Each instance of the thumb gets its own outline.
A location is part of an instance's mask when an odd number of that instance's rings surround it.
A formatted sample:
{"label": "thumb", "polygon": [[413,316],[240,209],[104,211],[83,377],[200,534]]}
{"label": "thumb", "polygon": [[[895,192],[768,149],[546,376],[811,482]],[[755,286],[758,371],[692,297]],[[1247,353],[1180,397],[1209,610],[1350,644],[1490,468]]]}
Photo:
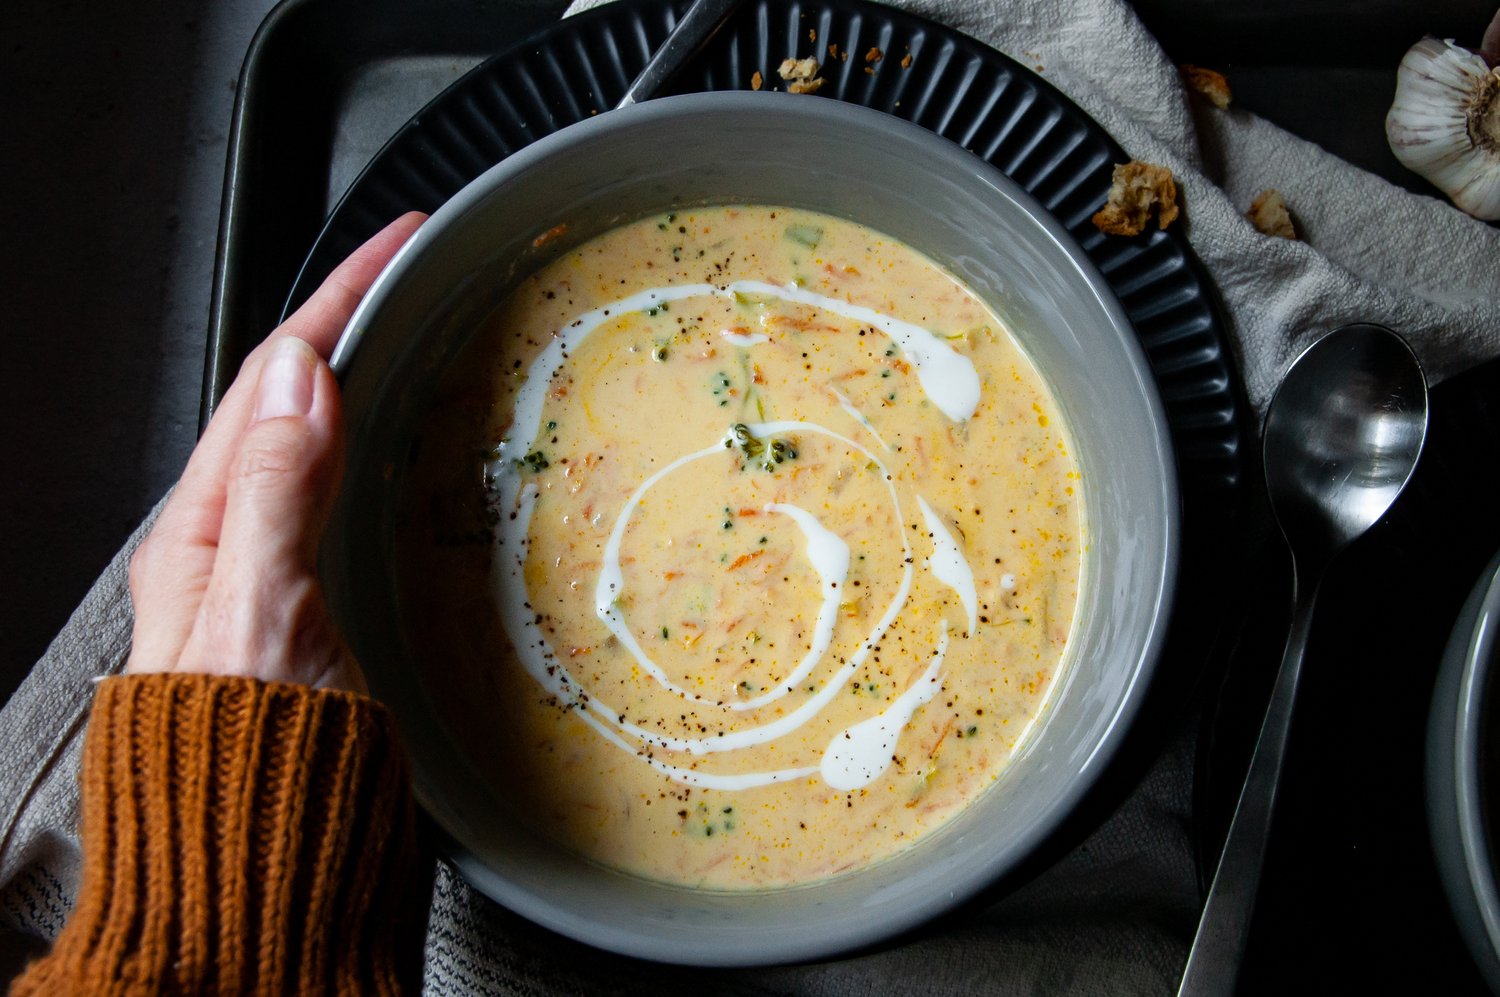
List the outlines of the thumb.
{"label": "thumb", "polygon": [[294,337],[281,337],[273,343],[257,380],[252,417],[241,437],[228,482],[224,521],[220,541],[220,559],[253,557],[259,574],[282,578],[313,573],[318,545],[337,490],[342,464],[342,420],[337,386],[330,371],[309,345]]}

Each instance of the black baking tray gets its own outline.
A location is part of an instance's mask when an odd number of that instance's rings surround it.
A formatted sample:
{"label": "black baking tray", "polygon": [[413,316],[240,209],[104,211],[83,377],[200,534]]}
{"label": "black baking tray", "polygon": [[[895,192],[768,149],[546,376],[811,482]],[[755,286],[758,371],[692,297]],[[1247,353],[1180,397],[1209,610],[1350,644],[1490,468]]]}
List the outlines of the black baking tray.
{"label": "black baking tray", "polygon": [[[265,20],[247,55],[232,124],[205,365],[202,418],[205,423],[247,352],[274,327],[310,247],[344,191],[383,144],[423,104],[481,61],[558,18],[566,4],[555,0],[284,0]],[[1362,5],[1281,0],[1231,5],[1198,0],[1142,0],[1136,8],[1176,59],[1224,68],[1236,86],[1238,105],[1259,112],[1374,172],[1416,190],[1428,188],[1392,160],[1378,128],[1401,51],[1424,32],[1475,38],[1490,14],[1478,0],[1454,0],[1417,11],[1390,1]],[[1244,717],[1256,715],[1255,682],[1223,686],[1243,701],[1237,724],[1210,710],[1210,726],[1227,730],[1207,753],[1225,770],[1237,762],[1235,744],[1246,742]],[[1263,595],[1238,643],[1250,649],[1275,630],[1276,599]],[[1206,798],[1207,842],[1221,832],[1225,778],[1222,774]],[[1260,930],[1253,958],[1277,963],[1276,943],[1292,932]],[[1336,964],[1360,957],[1354,939],[1340,935],[1325,957]],[[1271,885],[1266,903],[1285,917],[1300,894]],[[1274,540],[1262,517],[1245,531],[1254,542]],[[1272,555],[1260,569],[1272,594],[1279,563]],[[1466,992],[1470,979],[1459,972],[1450,992]],[[1460,956],[1449,939],[1437,947],[1442,957]],[[1425,934],[1444,933],[1440,918]],[[1225,680],[1209,675],[1211,690]],[[1330,101],[1341,113],[1323,113]]]}
{"label": "black baking tray", "polygon": [[556,20],[566,8],[566,0],[283,0],[265,18],[252,41],[241,74],[231,126],[210,310],[200,424],[204,426],[245,356],[274,327],[306,253],[340,195],[383,142],[435,94],[486,57]]}

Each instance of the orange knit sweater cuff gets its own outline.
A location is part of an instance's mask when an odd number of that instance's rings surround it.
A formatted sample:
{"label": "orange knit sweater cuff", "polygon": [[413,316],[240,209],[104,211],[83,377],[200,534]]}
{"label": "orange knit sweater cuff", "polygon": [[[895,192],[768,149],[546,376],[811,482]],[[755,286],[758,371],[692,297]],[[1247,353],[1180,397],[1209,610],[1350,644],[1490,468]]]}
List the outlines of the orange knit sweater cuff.
{"label": "orange knit sweater cuff", "polygon": [[109,678],[98,686],[84,753],[82,784],[84,870],[76,907],[51,953],[18,981],[13,993],[393,993],[415,983],[426,899],[419,896],[408,771],[388,711],[365,696],[241,678],[156,674]]}

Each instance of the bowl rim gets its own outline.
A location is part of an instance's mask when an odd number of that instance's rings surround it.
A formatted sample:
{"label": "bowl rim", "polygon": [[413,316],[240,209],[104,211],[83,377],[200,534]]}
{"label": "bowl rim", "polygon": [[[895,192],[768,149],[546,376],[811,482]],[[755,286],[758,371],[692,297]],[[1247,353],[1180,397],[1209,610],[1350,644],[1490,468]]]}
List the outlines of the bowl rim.
{"label": "bowl rim", "polygon": [[371,319],[398,289],[403,278],[442,239],[444,230],[512,176],[536,168],[579,142],[621,131],[653,127],[673,118],[705,109],[729,114],[741,108],[761,111],[775,101],[783,113],[828,121],[831,117],[906,139],[948,170],[972,173],[1026,216],[1076,271],[1131,362],[1128,371],[1144,403],[1161,474],[1159,512],[1162,538],[1147,637],[1130,666],[1130,677],[1078,777],[1069,781],[1046,813],[1003,849],[1010,857],[999,870],[977,870],[961,889],[909,904],[883,921],[879,929],[841,930],[836,922],[823,937],[797,939],[766,953],[684,950],[682,946],[580,917],[571,909],[515,888],[463,845],[460,835],[435,817],[419,784],[413,787],[452,863],[480,891],[532,921],[599,948],[664,962],[720,966],[778,964],[827,957],[887,941],[970,901],[1025,866],[1077,812],[1121,750],[1157,676],[1175,598],[1180,567],[1181,501],[1176,455],[1162,397],[1141,343],[1118,298],[1072,234],[1031,195],[993,166],[952,141],[914,123],[863,106],[778,92],[716,91],[664,97],[604,113],[560,129],[519,150],[478,176],[435,211],[384,267],[352,315],[332,353],[330,364],[341,381],[349,375]]}
{"label": "bowl rim", "polygon": [[[1445,892],[1473,957],[1492,987],[1500,987],[1500,894],[1486,824],[1481,773],[1486,727],[1500,649],[1500,555],[1498,551],[1481,573],[1459,613],[1445,653],[1433,701],[1428,749],[1429,827]],[[1490,836],[1500,832],[1500,828],[1488,828]]]}

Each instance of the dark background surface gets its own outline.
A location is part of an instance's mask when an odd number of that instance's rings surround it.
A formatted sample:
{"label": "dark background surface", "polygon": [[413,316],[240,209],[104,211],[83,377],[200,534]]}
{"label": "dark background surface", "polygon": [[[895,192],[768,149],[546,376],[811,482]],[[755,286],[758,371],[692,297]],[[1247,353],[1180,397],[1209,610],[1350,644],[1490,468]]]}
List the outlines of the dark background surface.
{"label": "dark background surface", "polygon": [[[240,61],[269,0],[171,1],[139,7],[16,0],[0,9],[0,84],[11,97],[6,154],[0,158],[0,227],[10,264],[0,285],[8,338],[0,385],[9,410],[11,468],[0,480],[0,696],[8,695],[126,536],[176,477],[195,439],[224,161]],[[1457,381],[1436,400],[1435,459],[1375,542],[1354,553],[1330,584],[1293,747],[1300,764],[1289,779],[1253,948],[1254,992],[1379,981],[1410,986],[1445,978],[1451,993],[1477,988],[1435,887],[1423,828],[1413,725],[1423,722],[1435,659],[1463,595],[1500,538],[1490,529],[1454,533],[1451,524],[1482,523],[1487,491],[1459,472],[1473,433],[1491,447],[1495,420],[1480,401],[1500,387],[1493,369]],[[1429,190],[1393,161],[1382,135],[1400,54],[1425,32],[1475,43],[1493,11],[1493,0],[1430,2],[1140,0],[1136,7],[1175,58],[1226,71],[1239,107],[1257,112],[1396,183]],[[320,197],[329,205],[380,141],[439,88],[478,60],[488,44],[563,6],[539,1],[502,19],[482,0],[442,0],[485,22],[485,29],[454,38],[450,53],[330,67],[328,83],[353,95],[330,143],[339,151]],[[1262,644],[1274,645],[1279,563],[1265,565],[1265,592],[1252,612]],[[1246,721],[1229,718],[1207,756],[1231,772]],[[1203,817],[1211,826],[1235,780],[1221,776],[1209,787]],[[1230,675],[1232,700],[1255,693],[1256,679]],[[1409,660],[1409,685],[1371,683],[1371,674],[1398,674]],[[1242,661],[1277,655],[1247,638]],[[268,262],[270,272],[295,272],[296,260]],[[1449,532],[1424,535],[1436,517]],[[1342,693],[1356,689],[1354,712]]]}

